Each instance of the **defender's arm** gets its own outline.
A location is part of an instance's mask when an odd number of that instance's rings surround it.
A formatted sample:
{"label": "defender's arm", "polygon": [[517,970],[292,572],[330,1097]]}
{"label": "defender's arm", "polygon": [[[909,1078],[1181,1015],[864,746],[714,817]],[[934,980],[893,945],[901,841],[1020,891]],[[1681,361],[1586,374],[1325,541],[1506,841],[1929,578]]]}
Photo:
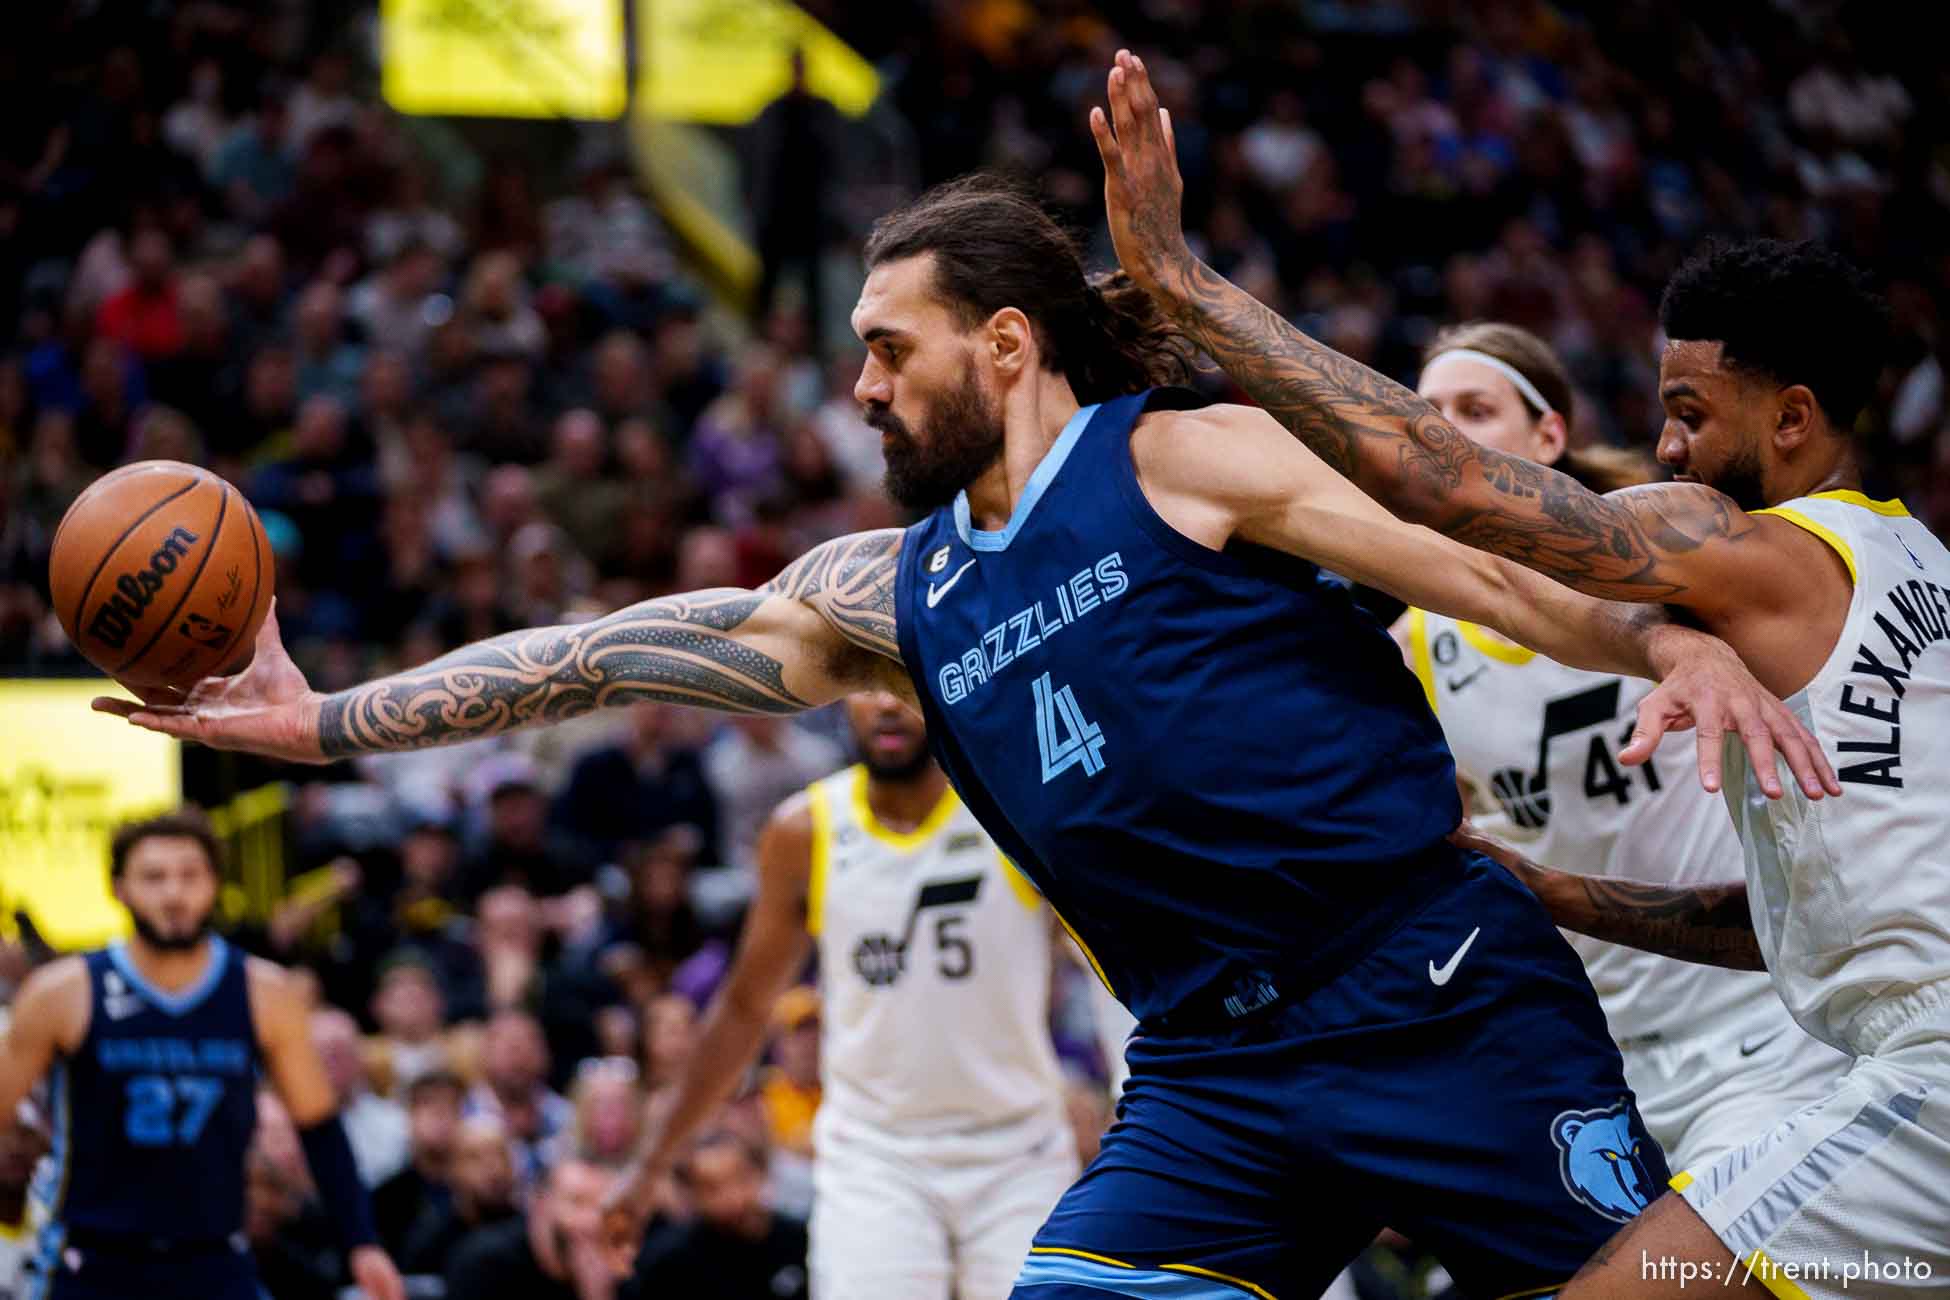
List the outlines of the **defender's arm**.
{"label": "defender's arm", "polygon": [[912,688],[900,668],[894,616],[894,585],[902,533],[891,529],[843,537],[813,549],[758,591],[723,589],[652,599],[589,622],[516,632],[467,646],[420,667],[325,697],[311,690],[280,644],[274,617],[266,619],[251,667],[238,677],[206,680],[178,707],[99,698],[94,705],[152,729],[221,748],[243,749],[297,761],[322,762],[367,752],[406,750],[453,743],[574,717],[594,709],[652,699],[741,713],[790,713],[814,707],[856,690],[885,686],[912,700]]}
{"label": "defender's arm", "polygon": [[1496,860],[1533,891],[1559,926],[1594,938],[1701,964],[1756,971],[1766,969],[1748,904],[1745,882],[1714,886],[1681,886],[1577,875],[1535,863],[1505,843],[1481,834],[1466,824],[1450,837],[1459,847],[1479,851]]}
{"label": "defender's arm", "polygon": [[805,964],[811,948],[808,913],[814,829],[809,796],[801,791],[778,806],[767,823],[756,846],[760,881],[729,972],[705,1014],[700,1037],[668,1110],[612,1194],[606,1228],[612,1247],[633,1246],[649,1210],[656,1180],[670,1168],[678,1153],[729,1097],[738,1079],[759,1056],[774,1004]]}
{"label": "defender's arm", "polygon": [[[1810,564],[1824,564],[1791,524],[1747,515],[1719,492],[1698,484],[1660,484],[1599,496],[1559,471],[1470,442],[1415,393],[1310,338],[1192,255],[1180,229],[1178,176],[1169,125],[1140,62],[1121,52],[1109,81],[1110,119],[1093,110],[1091,125],[1106,167],[1106,198],[1114,240],[1123,266],[1241,387],[1319,458],[1399,513],[1469,545],[1496,552],[1588,594],[1621,601],[1670,603],[1690,608],[1715,632],[1737,611],[1794,609],[1810,597]],[[1754,544],[1763,533],[1779,544]]]}
{"label": "defender's arm", "polygon": [[[1217,550],[1235,538],[1304,557],[1419,607],[1488,626],[1569,666],[1657,679],[1687,674],[1700,736],[1700,773],[1708,790],[1719,788],[1722,722],[1731,722],[1741,732],[1765,789],[1778,795],[1770,752],[1777,745],[1812,796],[1834,780],[1817,744],[1780,701],[1759,686],[1727,647],[1715,638],[1670,623],[1658,607],[1620,604],[1590,598],[1514,564],[1400,520],[1329,469],[1255,407],[1219,406],[1192,412],[1149,415],[1138,422],[1131,447],[1147,497],[1175,528]],[[1645,757],[1664,729],[1644,715],[1628,757]]]}

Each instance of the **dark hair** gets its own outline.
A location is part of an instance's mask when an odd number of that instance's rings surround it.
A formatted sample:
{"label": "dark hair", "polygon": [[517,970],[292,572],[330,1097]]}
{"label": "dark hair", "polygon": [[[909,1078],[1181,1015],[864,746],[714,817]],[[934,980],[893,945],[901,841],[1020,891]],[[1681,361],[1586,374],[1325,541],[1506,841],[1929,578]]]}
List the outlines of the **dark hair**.
{"label": "dark hair", "polygon": [[756,1172],[764,1174],[769,1166],[769,1154],[764,1146],[731,1129],[721,1127],[708,1130],[694,1140],[685,1156],[675,1170],[679,1183],[688,1187],[694,1182],[693,1163],[697,1155],[707,1150],[723,1147],[729,1147],[739,1152]]}
{"label": "dark hair", "polygon": [[1838,432],[1848,432],[1871,397],[1882,368],[1890,311],[1862,272],[1840,255],[1816,243],[1753,239],[1740,241],[1712,240],[1686,260],[1671,277],[1660,304],[1660,323],[1669,340],[1720,342],[1725,363],[1785,384],[1806,385]]}
{"label": "dark hair", "polygon": [[[1549,344],[1532,332],[1507,322],[1477,321],[1442,328],[1425,348],[1422,357],[1424,368],[1439,355],[1458,349],[1473,350],[1501,360],[1522,374],[1569,424],[1575,408],[1575,388],[1568,370]],[[1574,448],[1567,445],[1552,466],[1576,480],[1590,491],[1604,493],[1653,481],[1658,476],[1643,454],[1628,449],[1603,446]],[[1518,393],[1527,410],[1532,408],[1529,399]],[[1532,410],[1533,421],[1544,413]]]}
{"label": "dark hair", "polygon": [[405,1088],[405,1100],[409,1107],[418,1105],[429,1098],[429,1094],[438,1091],[447,1091],[458,1104],[464,1100],[467,1086],[457,1073],[445,1068],[436,1068],[414,1078]]}
{"label": "dark hair", "polygon": [[220,844],[206,817],[198,808],[186,807],[177,811],[125,824],[116,829],[111,840],[111,878],[119,878],[133,849],[144,840],[155,838],[186,838],[194,840],[200,845],[213,872],[220,871],[222,861]]}
{"label": "dark hair", "polygon": [[934,287],[963,329],[972,328],[1007,306],[1020,309],[1033,325],[1045,369],[1065,376],[1080,403],[1088,404],[1151,387],[1190,382],[1196,348],[1121,270],[1086,275],[1076,242],[1024,187],[994,173],[975,173],[935,187],[876,221],[863,252],[867,268],[928,253],[934,254]]}

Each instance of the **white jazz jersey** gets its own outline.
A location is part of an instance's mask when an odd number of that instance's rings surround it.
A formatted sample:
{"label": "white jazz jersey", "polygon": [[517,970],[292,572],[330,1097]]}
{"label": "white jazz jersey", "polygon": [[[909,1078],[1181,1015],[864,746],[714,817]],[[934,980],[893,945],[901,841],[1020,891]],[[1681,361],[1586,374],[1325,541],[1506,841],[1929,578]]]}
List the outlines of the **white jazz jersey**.
{"label": "white jazz jersey", "polygon": [[1820,740],[1843,785],[1843,798],[1809,802],[1789,780],[1782,800],[1768,800],[1758,791],[1742,747],[1730,746],[1725,796],[1742,838],[1755,927],[1781,998],[1807,1031],[1851,1053],[1872,1053],[1904,1017],[1905,995],[1950,977],[1950,551],[1899,502],[1874,502],[1856,491],[1837,491],[1791,500],[1769,511],[1824,539],[1843,559],[1855,583],[1846,623],[1828,659],[1805,688],[1787,701]]}
{"label": "white jazz jersey", "polygon": [[808,925],[818,941],[824,1008],[822,1124],[841,1120],[891,1138],[960,1140],[995,1131],[1042,1136],[1062,1119],[1061,1078],[1050,1033],[1051,916],[1040,895],[1010,866],[952,789],[912,834],[880,826],[868,805],[866,768],[857,765],[809,787],[814,835]]}
{"label": "white jazz jersey", "polygon": [[[1691,732],[1668,734],[1648,764],[1626,768],[1615,759],[1635,725],[1637,704],[1653,689],[1653,682],[1568,668],[1474,625],[1419,610],[1409,611],[1410,657],[1454,753],[1459,773],[1483,801],[1475,819],[1486,831],[1519,843],[1540,863],[1579,874],[1683,884],[1729,884],[1741,879],[1741,845],[1719,799],[1700,790],[1696,775],[1696,742]],[[1584,962],[1617,1040],[1675,1040],[1748,1018],[1749,1011],[1774,1003],[1767,976],[1686,962],[1567,933]]]}

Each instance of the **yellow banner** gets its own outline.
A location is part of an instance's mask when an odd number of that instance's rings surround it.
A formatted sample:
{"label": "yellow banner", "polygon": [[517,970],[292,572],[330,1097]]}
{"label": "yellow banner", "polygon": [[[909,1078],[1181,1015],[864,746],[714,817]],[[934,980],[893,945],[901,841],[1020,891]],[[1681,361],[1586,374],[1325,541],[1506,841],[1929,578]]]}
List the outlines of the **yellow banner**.
{"label": "yellow banner", "polygon": [[627,99],[623,0],[381,0],[382,93],[387,103],[404,114],[612,120],[622,115]]}
{"label": "yellow banner", "polygon": [[0,679],[0,930],[12,930],[15,911],[24,911],[45,940],[61,949],[95,946],[127,931],[129,918],[110,892],[107,873],[109,836],[121,821],[174,808],[181,799],[179,742],[89,709],[89,699],[104,692],[105,682]]}
{"label": "yellow banner", "polygon": [[796,48],[804,53],[808,88],[851,116],[864,115],[879,92],[879,81],[871,65],[814,18],[786,0],[641,0],[638,6],[639,66],[642,70],[640,104],[650,115],[681,121],[727,125],[747,123],[790,86],[790,55]]}

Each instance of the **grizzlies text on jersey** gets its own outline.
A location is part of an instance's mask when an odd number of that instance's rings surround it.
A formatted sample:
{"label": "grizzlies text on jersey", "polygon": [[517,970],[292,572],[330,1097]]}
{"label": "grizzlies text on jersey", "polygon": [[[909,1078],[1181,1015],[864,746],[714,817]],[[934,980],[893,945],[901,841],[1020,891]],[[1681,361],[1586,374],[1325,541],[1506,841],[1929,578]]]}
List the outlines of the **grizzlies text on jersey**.
{"label": "grizzlies text on jersey", "polygon": [[1146,502],[1129,455],[1129,431],[1148,400],[1136,394],[1080,411],[1036,470],[1005,531],[974,531],[964,502],[917,525],[905,537],[896,597],[902,653],[925,706],[931,743],[971,810],[1076,931],[1121,1000],[1142,1018],[1168,1013],[1198,991],[1258,987],[1256,975],[1301,985],[1343,966],[1429,893],[1427,857],[1460,820],[1452,765],[1436,725],[1383,631],[1309,562],[1250,546],[1215,552],[1176,532]]}

